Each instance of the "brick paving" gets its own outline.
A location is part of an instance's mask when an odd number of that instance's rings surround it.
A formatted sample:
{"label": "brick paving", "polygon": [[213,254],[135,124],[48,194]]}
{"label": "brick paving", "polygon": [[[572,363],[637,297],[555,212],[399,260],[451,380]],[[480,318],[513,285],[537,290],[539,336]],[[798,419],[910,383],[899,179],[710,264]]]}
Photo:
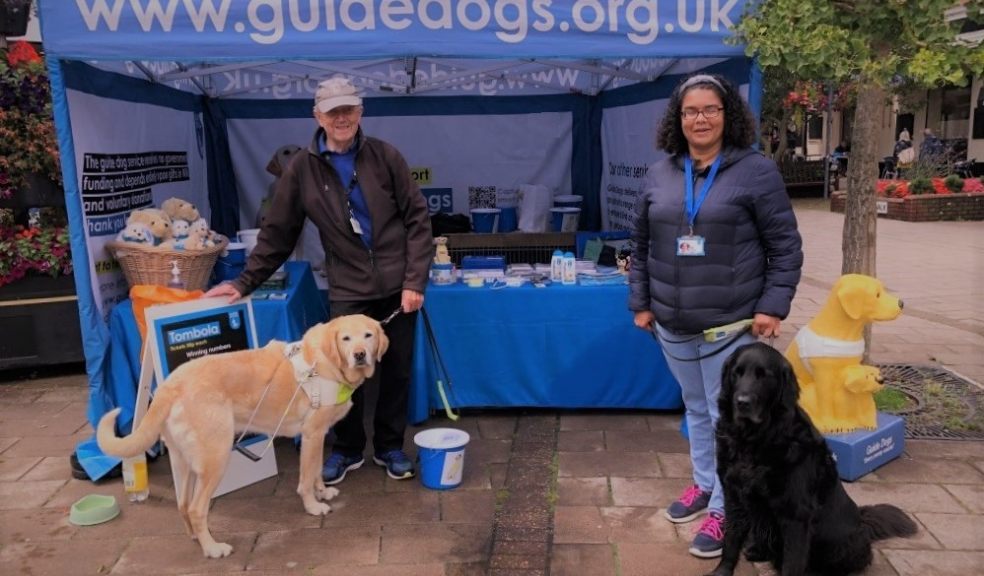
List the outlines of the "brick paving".
{"label": "brick paving", "polygon": [[[661,517],[664,507],[689,483],[690,469],[686,443],[679,435],[680,415],[640,411],[508,411],[468,412],[456,423],[436,415],[425,426],[455,426],[469,431],[464,482],[455,490],[431,491],[416,481],[396,482],[372,464],[348,474],[330,515],[320,519],[305,514],[296,493],[297,455],[289,440],[276,442],[280,475],[215,500],[210,515],[213,532],[236,547],[231,557],[208,561],[184,532],[177,514],[166,455],[151,464],[151,498],[141,505],[125,501],[119,479],[95,483],[71,479],[68,458],[77,442],[93,433],[85,418],[87,392],[85,375],[68,374],[0,383],[0,574],[41,576],[97,574],[182,575],[234,573],[375,576],[535,576],[610,576],[702,574],[714,566],[685,552],[695,525],[672,526]],[[940,364],[977,383],[984,382],[984,317],[976,308],[984,299],[984,236],[980,222],[913,223],[879,220],[878,274],[906,303],[902,318],[875,326],[871,360],[885,363]],[[880,542],[867,576],[961,575],[984,573],[984,441],[909,440],[903,456],[846,487],[858,503],[892,502],[910,513],[921,527],[917,537]],[[806,246],[805,276],[777,347],[785,347],[793,333],[815,313],[840,271],[842,218],[817,201],[797,201],[797,211]],[[67,521],[70,504],[89,493],[113,494],[121,501],[122,515],[103,525],[76,528]],[[771,573],[768,566],[740,564],[740,575]]]}

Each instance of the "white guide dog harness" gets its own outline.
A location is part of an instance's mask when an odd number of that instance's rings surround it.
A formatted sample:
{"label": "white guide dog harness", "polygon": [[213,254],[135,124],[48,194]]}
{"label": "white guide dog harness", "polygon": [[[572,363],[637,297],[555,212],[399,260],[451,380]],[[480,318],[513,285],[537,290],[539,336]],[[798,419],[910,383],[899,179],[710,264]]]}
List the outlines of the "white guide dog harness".
{"label": "white guide dog harness", "polygon": [[264,450],[257,456],[242,444],[243,440],[248,432],[259,407],[265,398],[273,379],[267,385],[242,432],[234,445],[235,449],[254,462],[259,461],[271,447],[296,397],[299,390],[303,389],[307,395],[314,410],[322,406],[322,400],[330,398],[334,400],[333,404],[340,405],[349,401],[355,389],[344,382],[340,382],[321,377],[317,372],[313,364],[307,364],[301,354],[302,342],[286,343],[284,350],[284,357],[291,363],[297,385],[294,392]]}
{"label": "white guide dog harness", "polygon": [[313,364],[306,363],[301,352],[302,343],[299,341],[286,344],[284,351],[284,355],[292,364],[295,380],[300,388],[306,393],[311,403],[312,408],[319,408],[324,400],[334,399],[333,404],[343,404],[351,398],[354,390],[345,383],[327,379],[317,373]]}
{"label": "white guide dog harness", "polygon": [[800,358],[807,372],[812,373],[808,359],[820,357],[835,358],[842,358],[862,356],[864,352],[864,340],[842,340],[819,335],[807,326],[803,326],[796,335],[795,340],[797,344]]}

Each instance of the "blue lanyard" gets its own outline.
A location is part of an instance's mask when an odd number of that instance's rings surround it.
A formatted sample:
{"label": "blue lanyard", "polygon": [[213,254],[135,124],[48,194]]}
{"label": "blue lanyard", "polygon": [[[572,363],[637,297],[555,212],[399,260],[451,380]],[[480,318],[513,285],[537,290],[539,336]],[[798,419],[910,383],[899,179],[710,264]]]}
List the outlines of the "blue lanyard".
{"label": "blue lanyard", "polygon": [[698,198],[694,202],[694,190],[693,163],[689,154],[685,159],[685,183],[686,187],[685,198],[685,207],[691,234],[693,234],[693,228],[696,216],[708,194],[716,175],[721,162],[721,154],[719,154],[715,161],[712,163],[710,171],[703,185]]}

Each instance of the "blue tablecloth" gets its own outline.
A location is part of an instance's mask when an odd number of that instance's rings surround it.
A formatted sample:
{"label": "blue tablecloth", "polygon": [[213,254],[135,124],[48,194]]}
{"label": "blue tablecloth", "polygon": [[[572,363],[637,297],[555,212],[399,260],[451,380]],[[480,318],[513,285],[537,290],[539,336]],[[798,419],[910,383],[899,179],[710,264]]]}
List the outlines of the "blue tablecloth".
{"label": "blue tablecloth", "polygon": [[[121,432],[128,433],[132,427],[133,411],[141,367],[140,358],[141,340],[133,312],[131,301],[127,299],[114,307],[110,314],[109,325],[111,342],[102,387],[90,390],[88,418],[94,429],[103,414],[116,407],[122,408],[117,424]],[[291,261],[285,264],[287,283],[285,290],[275,292],[261,291],[254,294],[253,309],[259,347],[273,339],[288,341],[298,340],[309,327],[329,319],[324,301],[307,262]],[[119,459],[104,455],[92,437],[78,445],[76,454],[90,478],[97,480],[118,463]],[[261,299],[262,294],[287,294],[285,299]]]}
{"label": "blue tablecloth", "polygon": [[[552,285],[541,289],[528,285],[517,288],[472,288],[459,284],[448,286],[430,286],[424,301],[437,341],[439,350],[452,382],[448,397],[452,407],[512,407],[677,409],[683,406],[679,387],[668,369],[657,342],[650,335],[634,327],[631,314],[627,308],[628,289],[624,284],[598,287]],[[410,420],[415,423],[425,420],[432,411],[443,409],[436,385],[438,374],[421,317],[416,332]]]}

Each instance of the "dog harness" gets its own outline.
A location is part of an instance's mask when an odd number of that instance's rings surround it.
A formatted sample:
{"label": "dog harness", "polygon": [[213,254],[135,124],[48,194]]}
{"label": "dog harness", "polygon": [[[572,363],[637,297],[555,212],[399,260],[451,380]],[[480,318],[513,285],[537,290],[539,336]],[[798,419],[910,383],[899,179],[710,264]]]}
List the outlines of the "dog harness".
{"label": "dog harness", "polygon": [[810,358],[824,357],[833,358],[840,358],[862,356],[864,352],[864,340],[842,340],[819,335],[807,326],[803,326],[796,335],[795,340],[797,344],[800,357],[806,370],[812,374],[808,360]]}
{"label": "dog harness", "polygon": [[295,379],[310,399],[313,408],[319,408],[322,404],[322,399],[334,396],[336,406],[349,401],[354,391],[352,387],[343,382],[336,381],[321,377],[317,372],[313,364],[308,364],[304,361],[303,354],[300,353],[302,345],[300,341],[286,344],[284,351],[284,355],[292,364]]}

